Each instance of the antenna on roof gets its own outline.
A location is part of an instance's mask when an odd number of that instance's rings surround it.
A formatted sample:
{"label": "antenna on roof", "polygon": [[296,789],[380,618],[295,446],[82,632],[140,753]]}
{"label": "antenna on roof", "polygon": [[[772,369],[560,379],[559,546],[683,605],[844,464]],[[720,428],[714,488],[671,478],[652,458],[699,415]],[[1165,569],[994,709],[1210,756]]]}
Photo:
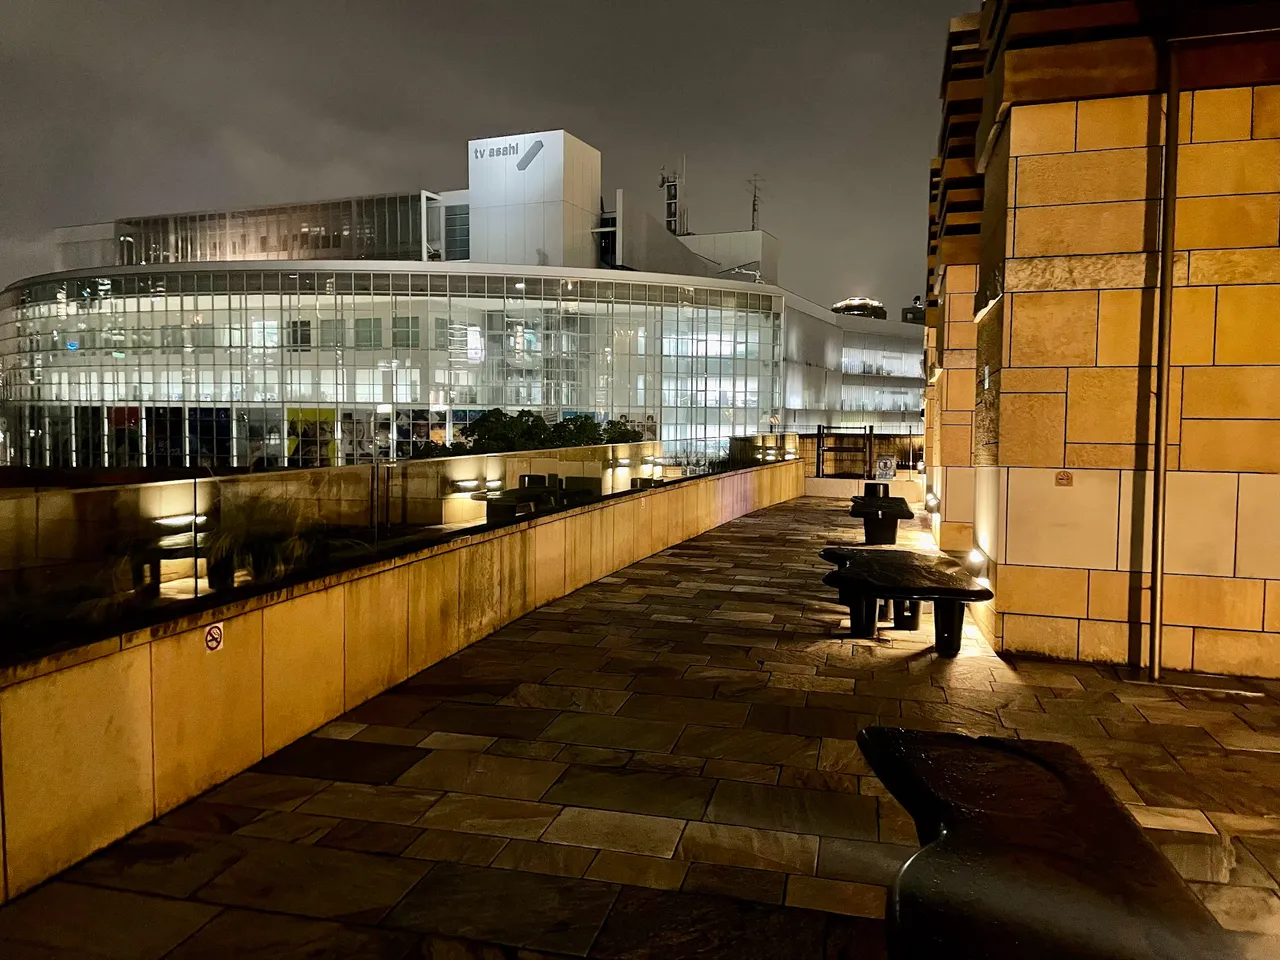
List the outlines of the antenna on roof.
{"label": "antenna on roof", "polygon": [[682,155],[681,166],[669,173],[664,165],[661,169],[659,188],[664,191],[664,223],[668,231],[679,236],[688,235],[687,212],[682,195],[685,182],[686,158]]}
{"label": "antenna on roof", "polygon": [[746,181],[752,189],[751,231],[759,230],[759,202],[761,193],[760,186],[766,181],[757,174]]}

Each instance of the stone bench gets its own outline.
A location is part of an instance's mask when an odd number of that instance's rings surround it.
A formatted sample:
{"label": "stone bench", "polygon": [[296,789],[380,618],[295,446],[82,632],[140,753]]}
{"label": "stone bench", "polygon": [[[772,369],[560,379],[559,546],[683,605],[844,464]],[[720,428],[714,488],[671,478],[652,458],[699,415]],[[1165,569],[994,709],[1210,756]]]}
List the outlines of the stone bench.
{"label": "stone bench", "polygon": [[870,545],[894,545],[897,541],[897,528],[899,520],[910,520],[915,516],[905,498],[882,495],[864,495],[851,497],[850,517],[863,520],[865,544]]}
{"label": "stone bench", "polygon": [[892,888],[886,910],[890,960],[1024,960],[1220,960],[1241,956],[1233,942],[1074,748],[1061,744],[867,726],[856,740],[876,775],[913,818],[923,849],[903,866]]}
{"label": "stone bench", "polygon": [[957,562],[946,556],[932,556],[912,551],[827,547],[820,552],[821,558],[835,564],[838,568],[824,576],[823,583],[838,590],[841,602],[849,607],[851,632],[853,636],[874,637],[877,629],[880,600],[895,602],[895,627],[899,629],[917,629],[919,624],[919,602],[930,601],[934,604],[935,648],[940,656],[954,656],[959,652],[966,603],[991,600],[993,593],[968,575]]}

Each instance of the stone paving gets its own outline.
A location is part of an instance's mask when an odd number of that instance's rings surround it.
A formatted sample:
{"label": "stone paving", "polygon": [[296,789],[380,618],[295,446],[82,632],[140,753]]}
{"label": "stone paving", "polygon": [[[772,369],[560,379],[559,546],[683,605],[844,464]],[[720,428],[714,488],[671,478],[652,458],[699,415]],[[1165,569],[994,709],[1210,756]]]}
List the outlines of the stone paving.
{"label": "stone paving", "polygon": [[[0,955],[9,958],[403,957],[478,958],[882,957],[885,886],[917,845],[911,820],[874,777],[852,740],[860,727],[877,722],[924,729],[1067,741],[1077,746],[1225,927],[1244,932],[1269,956],[1280,948],[1280,685],[1256,697],[1130,684],[1108,668],[998,659],[970,624],[959,659],[935,659],[927,614],[918,633],[883,631],[881,640],[849,640],[847,614],[820,582],[822,545],[859,542],[861,526],[838,500],[801,499],[753,514],[663,552],[542,608],[349,713],[0,910]],[[913,528],[905,539],[927,548],[928,534]]]}

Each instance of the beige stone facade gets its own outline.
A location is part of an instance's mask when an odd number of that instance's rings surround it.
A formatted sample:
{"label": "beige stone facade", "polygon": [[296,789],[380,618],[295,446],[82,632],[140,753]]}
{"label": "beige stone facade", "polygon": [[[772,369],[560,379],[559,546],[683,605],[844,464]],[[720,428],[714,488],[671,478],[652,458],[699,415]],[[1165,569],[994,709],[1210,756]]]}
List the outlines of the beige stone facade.
{"label": "beige stone facade", "polygon": [[[1141,95],[1013,106],[993,138],[986,175],[984,223],[1004,233],[1004,258],[985,259],[975,283],[979,321],[973,324],[974,360],[944,351],[931,408],[942,441],[935,444],[943,547],[957,552],[980,546],[997,595],[991,615],[978,617],[997,649],[1074,659],[1137,664],[1145,659],[1149,619],[1158,309],[1163,97]],[[1169,668],[1276,677],[1280,670],[1280,341],[1273,329],[1280,298],[1280,86],[1196,90],[1182,95],[1170,375],[1164,664]],[[951,471],[961,469],[963,434],[972,431],[973,479],[958,492]],[[971,311],[954,310],[947,296],[947,328]],[[948,522],[971,521],[972,541]],[[972,382],[972,403],[959,394]]]}

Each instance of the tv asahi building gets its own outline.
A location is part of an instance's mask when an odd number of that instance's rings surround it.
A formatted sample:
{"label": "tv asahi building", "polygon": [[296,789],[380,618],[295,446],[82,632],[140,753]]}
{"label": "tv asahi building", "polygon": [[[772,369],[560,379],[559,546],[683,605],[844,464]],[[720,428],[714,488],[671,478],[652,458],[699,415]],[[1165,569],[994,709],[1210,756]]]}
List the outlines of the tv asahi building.
{"label": "tv asahi building", "polygon": [[532,409],[552,421],[576,414],[631,420],[673,455],[716,456],[734,435],[818,425],[873,424],[882,431],[919,432],[922,387],[920,327],[837,314],[777,287],[777,241],[764,231],[678,236],[616,194],[602,202],[600,153],[565,131],[544,131],[469,142],[469,189],[415,192],[118,220],[61,229],[53,252],[58,271],[17,281],[0,293],[0,464],[44,466],[216,466],[341,464],[420,456],[428,440],[445,441],[486,408]]}

